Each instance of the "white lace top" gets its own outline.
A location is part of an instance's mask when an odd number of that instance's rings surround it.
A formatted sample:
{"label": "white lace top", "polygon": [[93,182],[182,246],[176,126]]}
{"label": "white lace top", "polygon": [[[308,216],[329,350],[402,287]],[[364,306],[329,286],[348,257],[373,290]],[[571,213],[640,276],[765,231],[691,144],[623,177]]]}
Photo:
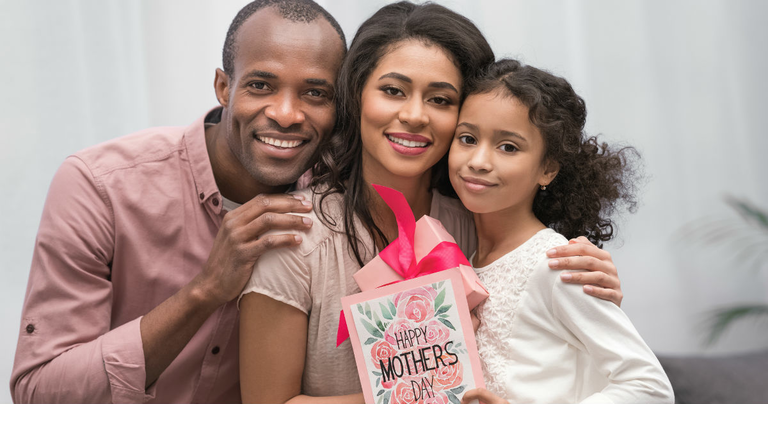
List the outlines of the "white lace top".
{"label": "white lace top", "polygon": [[567,403],[590,402],[641,403],[673,403],[673,393],[670,383],[654,354],[641,338],[623,311],[612,303],[585,294],[579,285],[561,283],[559,276],[560,272],[549,269],[545,251],[568,242],[565,238],[551,229],[544,229],[516,249],[486,267],[475,269],[491,296],[477,309],[481,324],[476,335],[486,386],[491,391],[515,403]]}

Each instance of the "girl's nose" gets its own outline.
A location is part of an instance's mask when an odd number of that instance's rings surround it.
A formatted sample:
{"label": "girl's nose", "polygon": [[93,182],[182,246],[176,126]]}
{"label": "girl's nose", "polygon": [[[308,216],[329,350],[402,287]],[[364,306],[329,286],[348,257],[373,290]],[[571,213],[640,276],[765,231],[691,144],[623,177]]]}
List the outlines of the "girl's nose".
{"label": "girl's nose", "polygon": [[488,172],[492,170],[491,157],[491,151],[485,146],[479,143],[471,150],[471,155],[467,164],[471,170],[479,172]]}

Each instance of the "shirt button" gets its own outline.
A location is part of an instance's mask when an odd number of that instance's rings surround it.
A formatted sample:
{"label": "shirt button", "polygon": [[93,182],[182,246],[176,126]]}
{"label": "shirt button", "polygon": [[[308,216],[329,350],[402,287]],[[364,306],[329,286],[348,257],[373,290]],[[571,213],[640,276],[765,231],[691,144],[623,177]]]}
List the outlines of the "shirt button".
{"label": "shirt button", "polygon": [[213,198],[212,200],[212,204],[216,207],[218,207],[219,203],[219,202],[218,198]]}
{"label": "shirt button", "polygon": [[211,351],[213,355],[219,354],[220,350],[219,346],[214,346],[216,347],[213,347],[212,351]]}
{"label": "shirt button", "polygon": [[199,197],[202,201],[205,197],[204,193],[200,193]]}
{"label": "shirt button", "polygon": [[32,324],[28,324],[25,329],[27,333],[31,334],[32,333],[35,331],[35,326]]}

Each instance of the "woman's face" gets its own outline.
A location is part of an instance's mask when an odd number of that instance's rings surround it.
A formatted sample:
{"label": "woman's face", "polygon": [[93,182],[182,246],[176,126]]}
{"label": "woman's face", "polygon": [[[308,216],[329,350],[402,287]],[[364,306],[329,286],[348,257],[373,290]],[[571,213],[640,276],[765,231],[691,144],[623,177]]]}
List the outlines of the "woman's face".
{"label": "woman's face", "polygon": [[382,57],[364,85],[361,97],[361,134],[363,145],[362,157],[364,178],[369,183],[387,183],[394,177],[409,178],[429,176],[430,170],[448,151],[457,124],[462,81],[460,71],[442,49],[416,41],[407,41],[398,44]]}

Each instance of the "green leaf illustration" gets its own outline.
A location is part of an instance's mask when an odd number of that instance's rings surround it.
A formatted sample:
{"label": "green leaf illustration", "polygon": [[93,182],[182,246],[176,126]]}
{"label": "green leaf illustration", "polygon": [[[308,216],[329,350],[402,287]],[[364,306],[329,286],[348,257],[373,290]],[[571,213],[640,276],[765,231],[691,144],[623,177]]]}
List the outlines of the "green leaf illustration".
{"label": "green leaf illustration", "polygon": [[387,329],[385,327],[375,312],[373,312],[373,315],[374,321],[379,329],[383,332]]}
{"label": "green leaf illustration", "polygon": [[382,339],[383,335],[377,328],[367,321],[363,319],[359,320],[361,321],[366,329],[371,335],[380,339]]}
{"label": "green leaf illustration", "polygon": [[435,300],[435,304],[434,305],[435,309],[438,309],[443,303],[445,298],[446,292],[446,290],[442,290],[438,295]]}
{"label": "green leaf illustration", "polygon": [[384,392],[385,394],[385,390],[383,389],[381,390],[377,393],[377,396],[381,396]]}
{"label": "green leaf illustration", "polygon": [[394,304],[391,299],[388,299],[388,305],[391,313],[393,317],[396,317],[397,313],[397,310]]}
{"label": "green leaf illustration", "polygon": [[445,282],[446,281],[440,281],[438,284],[438,289],[442,288],[444,286]]}
{"label": "green leaf illustration", "polygon": [[466,386],[462,385],[462,386],[457,387],[450,390],[453,394],[459,394],[464,391],[464,390]]}
{"label": "green leaf illustration", "polygon": [[437,319],[451,329],[455,331],[456,331],[455,327],[453,326],[451,322],[446,319],[442,318],[439,318]]}
{"label": "green leaf illustration", "polygon": [[380,384],[381,380],[380,376],[379,378],[377,378],[375,385],[377,388]]}
{"label": "green leaf illustration", "polygon": [[392,390],[388,391],[384,394],[383,404],[389,404],[390,401],[391,391]]}
{"label": "green leaf illustration", "polygon": [[369,318],[367,319],[372,319],[371,309],[369,303],[366,303],[365,306],[365,315]]}
{"label": "green leaf illustration", "polygon": [[[440,315],[445,313],[450,309],[452,305],[450,304],[448,304],[441,307],[436,311],[436,315]],[[443,292],[445,292],[444,290]]]}
{"label": "green leaf illustration", "polygon": [[382,376],[382,373],[377,371],[372,371],[372,374],[375,376],[380,376],[378,377]]}
{"label": "green leaf illustration", "polygon": [[379,303],[380,308],[382,313],[383,318],[387,320],[391,320],[392,318],[392,316],[387,308],[383,303]]}
{"label": "green leaf illustration", "polygon": [[368,338],[364,343],[364,345],[370,345],[376,342],[378,340],[375,338]]}
{"label": "green leaf illustration", "polygon": [[461,403],[459,399],[452,393],[446,393],[446,394],[451,402],[451,403],[455,404],[459,404]]}
{"label": "green leaf illustration", "polygon": [[360,315],[364,315],[364,311],[362,305],[363,304],[358,303],[357,306],[358,312],[359,310]]}

